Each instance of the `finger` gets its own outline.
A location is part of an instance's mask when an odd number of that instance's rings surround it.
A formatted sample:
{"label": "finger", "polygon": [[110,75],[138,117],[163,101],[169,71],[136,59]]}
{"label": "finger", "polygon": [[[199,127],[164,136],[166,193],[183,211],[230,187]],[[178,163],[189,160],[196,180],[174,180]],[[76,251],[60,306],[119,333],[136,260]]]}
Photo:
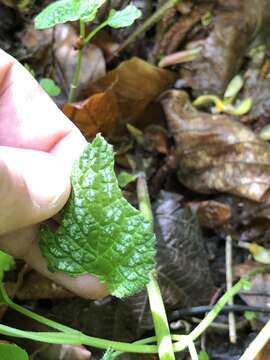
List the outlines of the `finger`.
{"label": "finger", "polygon": [[0,49],[0,145],[27,149],[38,150],[52,153],[60,158],[70,168],[74,160],[79,156],[86,144],[86,140],[78,129],[57,107],[51,99],[22,65],[9,55]]}
{"label": "finger", "polygon": [[83,139],[78,130],[57,107],[47,94],[43,90],[37,82],[23,66],[13,58],[0,49],[0,145],[17,147],[43,151],[48,152],[58,143],[71,132],[76,132],[78,138]]}
{"label": "finger", "polygon": [[[38,244],[35,239],[38,237],[38,226],[29,228],[20,230],[15,233],[6,235],[0,238],[0,245],[3,250],[16,257],[25,260],[29,265],[42,274],[53,281],[63,286],[67,289],[76,294],[87,299],[99,299],[108,295],[107,285],[101,284],[95,276],[89,275],[85,275],[74,278],[68,276],[61,272],[51,273],[47,268],[47,264],[40,251]],[[14,243],[14,238],[21,240]]]}
{"label": "finger", "polygon": [[45,220],[56,214],[64,205],[68,198],[70,191],[70,186],[69,175],[58,159],[54,156],[50,154],[38,151],[29,150],[4,147],[0,147],[0,198],[1,202],[0,211],[0,235],[19,229],[26,226],[35,224]]}

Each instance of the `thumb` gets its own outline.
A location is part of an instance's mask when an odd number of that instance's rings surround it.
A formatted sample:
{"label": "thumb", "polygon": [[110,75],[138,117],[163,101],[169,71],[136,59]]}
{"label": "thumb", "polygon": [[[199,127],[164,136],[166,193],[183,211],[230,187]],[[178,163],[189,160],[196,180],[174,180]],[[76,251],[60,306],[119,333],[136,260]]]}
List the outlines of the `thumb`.
{"label": "thumb", "polygon": [[62,167],[60,161],[54,156],[45,152],[7,147],[0,146],[0,198],[1,202],[0,211],[0,235],[43,221],[53,216],[63,207],[68,198],[70,191],[69,173],[68,175],[66,168]]}

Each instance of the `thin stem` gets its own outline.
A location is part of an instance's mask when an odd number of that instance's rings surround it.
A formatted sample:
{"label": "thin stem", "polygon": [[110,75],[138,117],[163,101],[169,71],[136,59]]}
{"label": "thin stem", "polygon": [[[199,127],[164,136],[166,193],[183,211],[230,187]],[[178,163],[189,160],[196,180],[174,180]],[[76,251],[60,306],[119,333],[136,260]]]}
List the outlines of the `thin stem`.
{"label": "thin stem", "polygon": [[[169,326],[165,309],[161,293],[155,276],[151,272],[150,277],[150,281],[147,287],[148,297],[152,316],[157,339],[158,351],[159,356],[160,360],[175,360],[175,358]],[[151,204],[148,191],[147,184],[144,171],[141,171],[138,177],[137,186],[137,192],[139,201],[139,205],[140,209],[147,220],[151,223],[153,229],[153,216],[151,208]]]}
{"label": "thin stem", "polygon": [[[133,343],[134,344],[148,344],[156,342],[156,336],[152,336],[154,337],[151,337],[139,340]],[[172,334],[171,337],[174,342],[181,340],[182,336],[180,335]],[[119,356],[123,354],[123,352],[118,352],[118,351],[114,353],[115,356]]]}
{"label": "thin stem", "polygon": [[[226,283],[227,291],[231,289],[232,288],[233,280],[232,259],[232,239],[230,235],[229,234],[226,238]],[[229,333],[230,342],[232,343],[236,343],[237,339],[236,328],[236,322],[234,312],[230,311],[228,315]],[[233,299],[232,297],[228,302],[228,305],[232,305],[234,304]]]}
{"label": "thin stem", "polygon": [[[234,296],[239,293],[242,288],[244,288],[247,280],[246,279],[242,279],[236,283],[233,287],[222,296],[213,308],[205,317],[201,322],[188,336],[194,341],[201,335],[214,320],[218,315],[227,302]],[[187,345],[184,341],[179,341],[173,345],[174,347],[174,351],[176,352],[181,351],[185,349]]]}
{"label": "thin stem", "polygon": [[69,327],[61,324],[52,320],[35,313],[13,302],[8,296],[2,282],[0,284],[0,291],[2,299],[0,300],[4,300],[4,303],[14,310],[28,317],[37,321],[38,322],[48,326],[56,330],[67,333],[73,333],[77,334],[80,333],[80,332]]}
{"label": "thin stem", "polygon": [[26,331],[4,325],[0,324],[0,334],[15,337],[29,339],[41,342],[44,342],[54,344],[62,344],[83,345],[87,345],[101,349],[106,349],[111,348],[122,352],[141,353],[157,353],[157,345],[149,345],[131,344],[103,339],[96,338],[85,335],[81,333],[76,334],[74,333],[52,332],[38,332]]}
{"label": "thin stem", "polygon": [[[83,46],[79,46],[78,51],[75,69],[73,74],[71,83],[70,88],[70,90],[68,98],[68,102],[72,102],[76,99],[77,89],[80,73],[82,59],[83,51],[83,47],[85,46],[81,45]],[[85,38],[85,24],[81,19],[80,22],[80,39],[83,45]]]}
{"label": "thin stem", "polygon": [[105,21],[102,23],[90,32],[86,38],[84,40],[84,44],[85,44],[89,43],[98,32],[102,29],[108,25],[107,21]]}
{"label": "thin stem", "polygon": [[[69,328],[69,332],[33,332],[25,331],[10,327],[0,324],[0,333],[4,335],[29,339],[37,341],[55,344],[72,344],[87,345],[102,349],[112,348],[114,350],[122,352],[143,353],[157,353],[158,349],[156,345],[144,345],[142,344],[149,340],[144,339],[137,343],[132,344],[91,337],[75,330],[71,333]],[[217,316],[229,299],[237,294],[245,285],[246,280],[242,279],[229,291],[225,293],[200,324],[188,335],[172,335],[172,340],[178,340],[173,346],[174,352],[183,351],[190,343],[190,341],[194,341],[201,335]],[[52,321],[43,317],[36,315],[35,319],[40,322],[48,325]],[[262,345],[265,340],[267,328],[264,332],[264,337],[260,334],[260,344]],[[23,313],[27,316],[33,317],[31,312],[24,309]],[[15,309],[22,312],[19,306]],[[57,327],[64,326],[59,324],[58,323]],[[239,360],[245,360],[248,358],[242,358]],[[5,302],[6,302],[6,298],[2,298]],[[8,304],[13,303],[9,300]],[[269,322],[266,326],[270,327]],[[150,339],[154,341],[154,337]]]}
{"label": "thin stem", "polygon": [[239,360],[252,360],[256,358],[256,357],[265,345],[269,340],[270,336],[270,320],[269,320],[250,345],[247,348],[244,353]]}
{"label": "thin stem", "polygon": [[150,281],[147,287],[148,296],[153,320],[157,339],[158,351],[159,356],[160,360],[175,360],[175,358],[171,336],[164,305],[161,293],[159,288],[158,283],[154,275],[150,273]]}

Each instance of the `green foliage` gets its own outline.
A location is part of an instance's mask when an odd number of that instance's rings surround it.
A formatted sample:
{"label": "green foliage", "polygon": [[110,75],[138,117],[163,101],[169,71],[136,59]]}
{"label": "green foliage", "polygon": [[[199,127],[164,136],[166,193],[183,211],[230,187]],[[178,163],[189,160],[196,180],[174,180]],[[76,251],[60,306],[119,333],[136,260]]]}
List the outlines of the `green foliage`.
{"label": "green foliage", "polygon": [[14,267],[15,263],[13,257],[7,254],[2,251],[0,251],[0,282],[3,278],[4,272],[7,271],[11,270]]}
{"label": "green foliage", "polygon": [[44,78],[40,80],[39,83],[44,90],[51,96],[57,96],[61,93],[61,89],[55,84],[54,80],[53,80],[49,78]]}
{"label": "green foliage", "polygon": [[11,344],[7,344],[1,343],[0,346],[0,359],[3,360],[27,360],[29,359],[27,353],[19,347],[15,345]]}
{"label": "green foliage", "polygon": [[135,174],[129,173],[125,171],[122,171],[118,176],[118,182],[120,187],[123,188],[127,186],[130,183],[136,180],[138,176]]}
{"label": "green foliage", "polygon": [[34,69],[32,69],[30,65],[27,63],[26,63],[23,65],[26,70],[34,77],[35,77],[35,73]]}
{"label": "green foliage", "polygon": [[139,18],[142,14],[140,10],[135,6],[132,3],[125,8],[121,10],[117,11],[113,9],[110,12],[107,21],[107,23],[110,27],[115,28],[120,28],[127,27],[133,24],[135,20]]}
{"label": "green foliage", "polygon": [[59,0],[47,6],[35,19],[35,27],[39,30],[48,28],[53,27],[58,24],[64,23],[68,21],[72,21],[81,20],[85,22],[95,19],[98,9],[103,5],[106,0]]}
{"label": "green foliage", "polygon": [[254,320],[252,319],[256,319],[257,316],[255,312],[251,311],[245,311],[244,314],[245,319],[249,321]]}
{"label": "green foliage", "polygon": [[121,298],[132,295],[140,291],[149,281],[149,274],[154,266],[154,246],[155,238],[150,225],[138,210],[132,207],[124,198],[119,188],[114,170],[114,154],[112,148],[101,135],[97,135],[92,143],[88,144],[80,158],[74,165],[71,178],[73,190],[71,197],[62,214],[62,222],[55,234],[47,227],[41,228],[41,239],[40,244],[43,255],[47,258],[50,271],[63,271],[72,276],[76,276],[88,273],[96,275],[101,281],[107,283],[111,294]]}
{"label": "green foliage", "polygon": [[207,352],[203,351],[200,351],[198,358],[199,356],[199,360],[209,360],[209,356],[208,356]]}
{"label": "green foliage", "polygon": [[115,360],[118,356],[118,354],[111,349],[108,349],[103,356],[101,360]]}

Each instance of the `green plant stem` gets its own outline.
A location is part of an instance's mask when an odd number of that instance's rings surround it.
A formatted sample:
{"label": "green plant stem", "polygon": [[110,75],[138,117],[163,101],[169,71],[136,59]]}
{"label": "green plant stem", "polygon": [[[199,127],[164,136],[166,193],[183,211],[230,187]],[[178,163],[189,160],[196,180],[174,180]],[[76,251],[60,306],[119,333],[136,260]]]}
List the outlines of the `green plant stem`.
{"label": "green plant stem", "polygon": [[158,348],[158,352],[160,360],[175,360],[175,358],[171,336],[164,305],[162,297],[159,286],[154,274],[150,274],[150,281],[147,287],[148,296],[153,320],[156,334]]}
{"label": "green plant stem", "polygon": [[2,282],[0,284],[0,290],[2,299],[6,305],[7,305],[14,310],[38,322],[48,326],[56,330],[67,333],[72,333],[79,334],[80,332],[71,328],[44,317],[21,306],[13,302],[8,296]]}
{"label": "green plant stem", "polygon": [[84,39],[84,44],[88,44],[99,31],[108,25],[107,21],[105,21],[102,23],[90,32],[88,36]]}
{"label": "green plant stem", "polygon": [[[33,318],[39,322],[57,329],[65,328],[65,332],[33,332],[25,331],[10,327],[0,324],[0,333],[4,335],[34,340],[36,341],[54,344],[73,344],[86,345],[103,349],[111,348],[114,350],[122,352],[143,353],[157,353],[158,349],[156,345],[143,345],[146,343],[154,341],[155,337],[148,339],[144,339],[132,344],[91,337],[63,325],[59,324],[39,315],[35,314],[28,310],[22,308],[18,305],[14,304],[7,296],[2,294],[2,300],[8,305],[12,305],[14,309],[31,318]],[[178,340],[173,346],[174,352],[182,351],[187,348],[191,341],[195,341],[206,329],[216,317],[231,297],[235,295],[244,287],[246,280],[241,280],[225,293],[214,307],[197,327],[188,335],[172,335],[171,337],[174,341]]]}
{"label": "green plant stem", "polygon": [[250,345],[247,348],[244,353],[240,358],[239,360],[252,360],[256,358],[256,357],[269,340],[270,336],[270,320],[269,320]]}
{"label": "green plant stem", "polygon": [[[241,289],[244,288],[247,280],[246,279],[242,279],[239,281],[229,290],[222,296],[213,308],[200,323],[188,336],[192,341],[194,341],[199,337],[202,335],[202,334],[218,315],[222,309],[231,298],[240,292]],[[174,351],[178,352],[183,350],[186,348],[186,344],[182,341],[180,341],[174,344]]]}
{"label": "green plant stem", "polygon": [[[158,283],[153,273],[150,273],[150,281],[147,287],[148,297],[156,335],[158,348],[158,352],[160,360],[175,360],[175,356],[174,354],[172,340],[166,313],[162,297]],[[139,205],[140,209],[147,220],[151,223],[153,229],[153,216],[151,208],[151,204],[144,171],[140,171],[137,182],[137,192],[139,201]]]}
{"label": "green plant stem", "polygon": [[[81,65],[83,52],[83,48],[84,46],[83,45],[81,46],[79,47],[77,57],[75,69],[73,74],[68,98],[68,102],[72,102],[75,100],[77,92],[78,81],[79,81]],[[85,39],[85,24],[81,19],[80,22],[80,39],[82,43],[83,44]]]}
{"label": "green plant stem", "polygon": [[[152,337],[151,337],[139,340],[133,343],[134,344],[148,344],[156,342],[156,337],[154,336]],[[172,334],[171,337],[173,341],[177,342],[177,341],[181,340],[182,336],[180,335]],[[118,351],[114,353],[115,356],[119,356],[123,354],[123,352],[118,352]]]}

